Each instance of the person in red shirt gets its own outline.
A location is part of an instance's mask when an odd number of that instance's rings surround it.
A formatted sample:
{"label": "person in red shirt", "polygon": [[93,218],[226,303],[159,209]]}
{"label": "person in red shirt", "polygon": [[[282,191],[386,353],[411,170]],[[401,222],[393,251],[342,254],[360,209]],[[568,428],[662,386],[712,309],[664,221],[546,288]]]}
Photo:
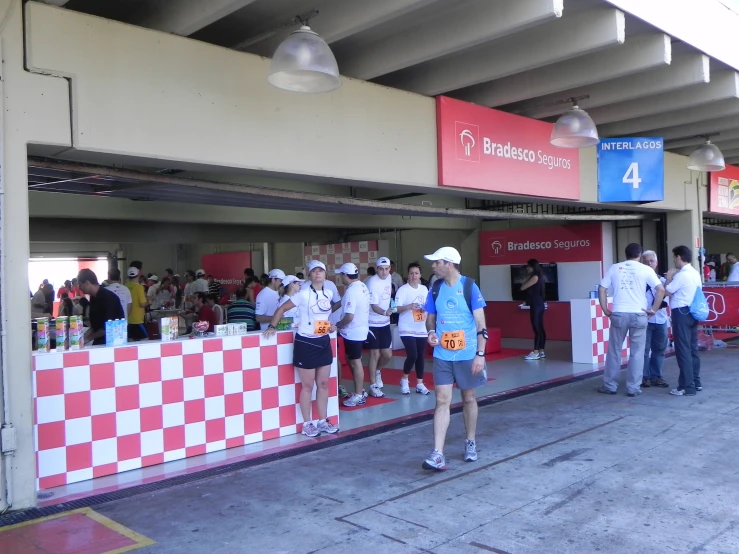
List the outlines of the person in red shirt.
{"label": "person in red shirt", "polygon": [[197,321],[207,321],[209,324],[208,332],[214,332],[214,327],[217,323],[217,317],[212,307],[206,302],[207,294],[203,292],[196,292],[193,298],[194,309],[198,312]]}
{"label": "person in red shirt", "polygon": [[70,280],[66,280],[68,281],[65,281],[63,286],[57,291],[57,299],[61,300],[62,298],[65,294],[69,297],[71,297],[70,293],[72,288],[72,284]]}

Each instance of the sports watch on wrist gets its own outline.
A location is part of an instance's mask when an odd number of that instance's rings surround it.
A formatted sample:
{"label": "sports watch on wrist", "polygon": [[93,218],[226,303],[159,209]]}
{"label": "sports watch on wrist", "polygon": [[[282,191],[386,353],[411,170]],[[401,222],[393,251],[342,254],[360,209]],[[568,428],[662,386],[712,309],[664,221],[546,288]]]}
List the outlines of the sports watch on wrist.
{"label": "sports watch on wrist", "polygon": [[485,357],[485,353],[482,351],[477,351],[476,354],[476,356],[479,356],[484,358]]}

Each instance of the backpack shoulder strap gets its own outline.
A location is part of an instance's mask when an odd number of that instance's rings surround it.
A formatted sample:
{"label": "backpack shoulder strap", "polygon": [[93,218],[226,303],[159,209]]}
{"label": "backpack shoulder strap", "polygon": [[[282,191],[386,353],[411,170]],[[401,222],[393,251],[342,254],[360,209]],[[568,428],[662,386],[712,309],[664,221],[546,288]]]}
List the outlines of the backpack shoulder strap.
{"label": "backpack shoulder strap", "polygon": [[473,287],[475,280],[469,277],[465,277],[464,289],[463,290],[464,295],[468,308],[471,314],[473,312],[471,299]]}
{"label": "backpack shoulder strap", "polygon": [[[442,279],[438,279],[433,283],[432,288],[432,296],[435,306],[439,294],[441,285],[442,283]],[[438,307],[437,310],[438,312]]]}

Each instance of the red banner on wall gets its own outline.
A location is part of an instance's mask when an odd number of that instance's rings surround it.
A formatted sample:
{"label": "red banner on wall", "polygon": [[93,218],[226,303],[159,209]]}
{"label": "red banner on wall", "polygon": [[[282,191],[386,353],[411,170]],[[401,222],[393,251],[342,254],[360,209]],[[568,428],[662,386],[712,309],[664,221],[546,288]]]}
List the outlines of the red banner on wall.
{"label": "red banner on wall", "polygon": [[437,97],[437,106],[439,185],[549,198],[580,199],[579,150],[553,147],[550,143],[553,124],[531,119],[445,97]]}
{"label": "red banner on wall", "polygon": [[494,265],[525,264],[530,258],[536,258],[541,263],[550,263],[596,261],[601,261],[603,248],[602,223],[584,223],[564,226],[551,226],[494,231],[485,231],[480,233],[480,265]]}
{"label": "red banner on wall", "polygon": [[231,293],[236,291],[245,279],[244,270],[251,266],[252,256],[251,252],[232,252],[226,253],[204,255],[201,258],[202,268],[207,275],[211,275],[222,284],[225,289]]}
{"label": "red banner on wall", "polygon": [[706,321],[701,324],[707,327],[739,327],[739,286],[731,286],[713,287],[707,286],[703,288],[709,308],[709,315]]}
{"label": "red banner on wall", "polygon": [[739,168],[734,166],[727,165],[725,170],[720,172],[713,172],[710,174],[709,197],[709,212],[718,213],[734,215],[739,215]]}

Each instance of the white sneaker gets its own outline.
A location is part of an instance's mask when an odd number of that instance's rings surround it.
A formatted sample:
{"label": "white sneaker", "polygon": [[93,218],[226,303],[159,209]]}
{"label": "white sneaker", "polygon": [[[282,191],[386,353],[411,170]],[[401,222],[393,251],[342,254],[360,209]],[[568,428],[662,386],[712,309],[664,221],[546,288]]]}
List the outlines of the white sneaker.
{"label": "white sneaker", "polygon": [[363,399],[366,399],[368,396],[368,394],[366,390],[364,389],[362,389],[361,395]]}
{"label": "white sneaker", "polygon": [[337,433],[339,430],[338,426],[333,425],[328,419],[318,421],[317,430],[322,433],[331,434]]}
{"label": "white sneaker", "polygon": [[526,360],[538,360],[540,357],[539,353],[533,352],[533,351],[523,358]]}
{"label": "white sneaker", "polygon": [[385,396],[385,395],[380,387],[379,388],[376,384],[370,386],[370,390],[369,392],[370,396],[376,397],[377,398],[381,398]]}
{"label": "white sneaker", "polygon": [[318,429],[313,422],[303,423],[302,434],[309,437],[316,437],[320,435]]}
{"label": "white sneaker", "polygon": [[376,379],[375,383],[378,388],[382,389],[384,386],[384,384],[381,377],[381,371],[377,369],[375,373]]}
{"label": "white sneaker", "polygon": [[401,392],[401,393],[405,395],[409,395],[410,393],[409,382],[407,378],[402,378],[400,382]]}
{"label": "white sneaker", "polygon": [[429,395],[431,391],[422,383],[420,383],[416,385],[416,393],[418,393],[424,395]]}
{"label": "white sneaker", "polygon": [[366,404],[366,397],[358,394],[353,394],[343,402],[343,405],[347,407],[354,407]]}

